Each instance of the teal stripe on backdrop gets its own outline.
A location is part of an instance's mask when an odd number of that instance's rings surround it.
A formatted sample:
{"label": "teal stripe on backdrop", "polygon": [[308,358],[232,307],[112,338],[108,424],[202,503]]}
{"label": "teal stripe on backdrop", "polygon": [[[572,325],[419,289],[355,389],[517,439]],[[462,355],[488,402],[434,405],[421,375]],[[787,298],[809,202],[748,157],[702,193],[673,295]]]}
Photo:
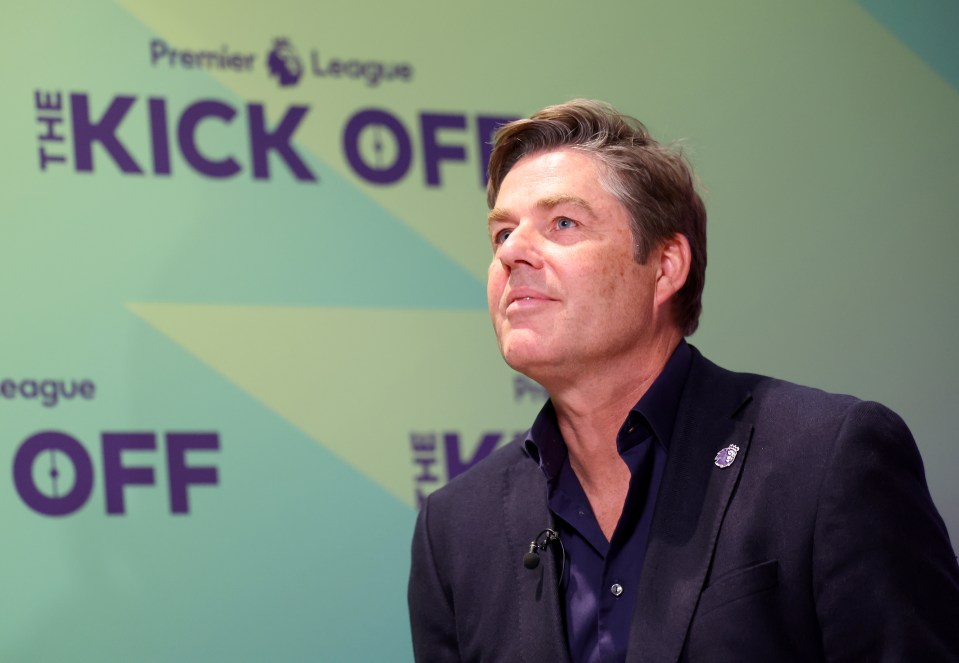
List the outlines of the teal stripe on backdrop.
{"label": "teal stripe on backdrop", "polygon": [[[161,452],[128,454],[126,463],[158,467],[157,486],[126,489],[127,517],[105,518],[100,483],[82,511],[68,519],[43,519],[21,509],[2,509],[6,531],[28,533],[30,538],[8,537],[2,556],[6,600],[0,608],[0,659],[7,661],[349,661],[402,661],[410,658],[406,628],[405,575],[396,571],[408,565],[408,540],[414,512],[195,359],[139,321],[131,336],[150,354],[138,353],[131,372],[144,377],[132,385],[128,414],[140,430],[188,430],[209,425],[211,412],[228,412],[219,430],[222,448],[218,454],[196,453],[190,463],[218,465],[220,486],[191,488],[191,515],[169,516]],[[69,430],[93,449],[105,418],[101,407],[99,417],[79,422],[73,414]],[[192,399],[170,391],[177,385],[188,385]],[[370,623],[385,625],[374,638],[367,637]],[[124,430],[125,422],[106,417],[111,429]],[[11,506],[17,498],[3,486],[4,503]],[[4,432],[18,429],[17,423],[5,421]]]}
{"label": "teal stripe on backdrop", "polygon": [[915,0],[908,2],[896,0],[857,0],[860,5],[875,16],[887,29],[898,37],[955,87],[959,90],[959,4],[953,0]]}

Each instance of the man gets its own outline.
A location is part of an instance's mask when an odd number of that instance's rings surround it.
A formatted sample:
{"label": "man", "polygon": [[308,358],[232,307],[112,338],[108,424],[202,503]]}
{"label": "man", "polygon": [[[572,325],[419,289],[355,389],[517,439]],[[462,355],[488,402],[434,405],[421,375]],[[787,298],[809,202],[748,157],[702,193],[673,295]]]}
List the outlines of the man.
{"label": "man", "polygon": [[683,158],[655,142],[640,123],[601,103],[581,100],[547,108],[498,132],[490,162],[489,230],[494,254],[487,283],[490,312],[502,354],[509,365],[545,386],[550,396],[529,432],[428,498],[416,523],[409,596],[415,656],[423,662],[464,661],[952,661],[959,660],[959,569],[944,526],[930,499],[917,449],[902,420],[882,406],[758,376],[728,372],[709,362],[683,340],[697,328],[705,270],[705,211]]}

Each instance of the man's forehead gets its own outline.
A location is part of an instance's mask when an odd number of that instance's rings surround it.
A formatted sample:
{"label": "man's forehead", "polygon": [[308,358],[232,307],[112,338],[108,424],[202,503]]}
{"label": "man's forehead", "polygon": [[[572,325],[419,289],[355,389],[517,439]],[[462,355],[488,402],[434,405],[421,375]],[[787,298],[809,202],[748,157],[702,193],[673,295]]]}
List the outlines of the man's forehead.
{"label": "man's forehead", "polygon": [[600,159],[585,151],[571,147],[560,147],[554,149],[538,151],[525,155],[513,164],[503,177],[497,192],[499,198],[504,192],[509,191],[514,194],[519,190],[535,188],[541,197],[564,195],[578,196],[582,199],[591,198],[594,190],[601,187],[606,166]]}

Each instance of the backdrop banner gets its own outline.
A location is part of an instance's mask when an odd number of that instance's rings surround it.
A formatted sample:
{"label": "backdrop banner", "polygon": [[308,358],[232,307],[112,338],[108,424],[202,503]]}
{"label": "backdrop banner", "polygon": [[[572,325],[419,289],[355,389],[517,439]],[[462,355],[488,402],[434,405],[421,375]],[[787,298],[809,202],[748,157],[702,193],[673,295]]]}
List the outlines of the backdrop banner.
{"label": "backdrop banner", "polygon": [[491,137],[501,123],[573,97],[601,98],[647,123],[655,137],[681,145],[701,179],[710,219],[709,266],[701,329],[690,340],[717,363],[880,401],[900,412],[917,437],[934,497],[955,540],[959,533],[959,452],[951,402],[959,393],[959,354],[956,350],[959,225],[959,48],[953,34],[959,11],[949,3],[815,2],[613,2],[591,8],[569,1],[451,3],[307,3],[285,0],[239,5],[210,0],[22,2],[0,21],[0,182],[0,320],[0,513],[6,537],[0,549],[0,661],[406,661],[412,658],[405,603],[410,539],[419,501],[528,427],[547,395],[539,385],[512,372],[500,359],[486,309],[485,280],[490,257],[484,188]]}

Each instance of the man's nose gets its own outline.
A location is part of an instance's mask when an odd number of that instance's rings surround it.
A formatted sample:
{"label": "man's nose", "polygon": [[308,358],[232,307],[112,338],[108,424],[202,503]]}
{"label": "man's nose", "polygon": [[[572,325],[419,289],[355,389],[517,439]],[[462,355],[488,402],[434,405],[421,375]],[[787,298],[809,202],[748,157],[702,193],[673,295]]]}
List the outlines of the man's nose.
{"label": "man's nose", "polygon": [[538,268],[542,265],[542,236],[531,224],[519,223],[511,232],[498,249],[496,257],[505,265],[511,269],[523,265]]}

